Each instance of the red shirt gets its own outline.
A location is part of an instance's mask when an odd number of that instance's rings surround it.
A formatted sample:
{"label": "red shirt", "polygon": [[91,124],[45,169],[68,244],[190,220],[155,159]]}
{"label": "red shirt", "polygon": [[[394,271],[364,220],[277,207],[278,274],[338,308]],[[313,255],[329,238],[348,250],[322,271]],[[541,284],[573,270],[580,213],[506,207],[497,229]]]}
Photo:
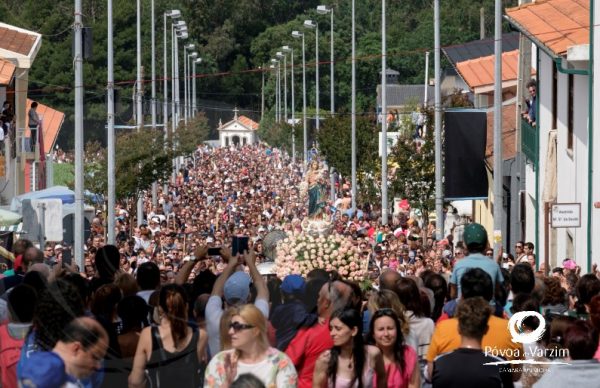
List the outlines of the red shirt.
{"label": "red shirt", "polygon": [[323,351],[333,348],[333,342],[330,335],[329,320],[321,324],[318,323],[311,327],[299,330],[298,332],[285,351],[295,365],[298,375],[298,388],[311,388],[316,360]]}

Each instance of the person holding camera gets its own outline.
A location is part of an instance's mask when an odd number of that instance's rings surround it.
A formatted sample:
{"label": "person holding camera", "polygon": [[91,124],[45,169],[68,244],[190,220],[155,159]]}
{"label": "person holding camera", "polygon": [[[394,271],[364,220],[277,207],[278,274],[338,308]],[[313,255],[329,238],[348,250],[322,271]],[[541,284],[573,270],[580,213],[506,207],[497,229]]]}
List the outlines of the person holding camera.
{"label": "person holding camera", "polygon": [[[227,307],[240,306],[249,303],[250,291],[250,284],[253,283],[257,293],[254,304],[267,319],[269,314],[269,292],[265,281],[257,269],[255,262],[256,258],[253,249],[233,257],[230,250],[222,247],[219,254],[227,265],[215,282],[211,295],[207,303],[205,311],[210,354],[216,354],[223,349],[220,337],[222,329],[220,323],[224,312]],[[242,265],[247,266],[250,276],[245,272],[237,270]]]}

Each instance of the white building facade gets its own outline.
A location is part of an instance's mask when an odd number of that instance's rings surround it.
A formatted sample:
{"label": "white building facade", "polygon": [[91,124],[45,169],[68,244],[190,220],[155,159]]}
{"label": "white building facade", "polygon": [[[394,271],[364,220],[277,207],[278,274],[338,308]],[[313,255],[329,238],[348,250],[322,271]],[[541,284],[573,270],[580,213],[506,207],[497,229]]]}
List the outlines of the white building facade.
{"label": "white building facade", "polygon": [[224,124],[222,124],[220,120],[218,129],[219,133],[219,141],[221,147],[238,146],[250,145],[254,144],[258,141],[257,132],[259,124],[245,116],[238,116],[238,111],[236,107],[234,110],[234,119]]}
{"label": "white building facade", "polygon": [[[590,35],[590,5],[569,0],[551,0],[541,3],[533,3],[507,10],[508,20],[527,38],[531,45],[532,66],[536,69],[537,89],[536,126],[528,126],[526,122],[521,121],[520,140],[521,150],[524,154],[526,190],[521,201],[526,240],[534,243],[538,265],[546,262],[550,268],[561,266],[563,259],[572,258],[582,269],[582,273],[590,272],[594,263],[600,264],[600,208],[595,208],[594,203],[600,201],[600,154],[594,150],[600,150],[600,134],[593,131],[597,126],[600,130],[600,118],[595,107],[600,101],[600,83],[591,74],[600,74],[600,52],[590,47],[590,38],[600,39],[594,30]],[[568,222],[560,222],[552,211],[561,208],[575,209]],[[541,31],[547,20],[561,20],[560,26],[553,26],[554,34]],[[600,14],[596,8],[594,18],[600,20]],[[581,25],[581,20],[589,20],[587,25]]]}

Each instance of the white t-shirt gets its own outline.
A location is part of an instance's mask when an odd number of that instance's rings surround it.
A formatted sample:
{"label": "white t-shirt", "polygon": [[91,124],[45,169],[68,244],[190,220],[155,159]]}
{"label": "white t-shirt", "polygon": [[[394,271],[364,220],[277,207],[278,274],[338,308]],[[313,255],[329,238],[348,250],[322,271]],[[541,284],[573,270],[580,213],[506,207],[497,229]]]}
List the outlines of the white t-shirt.
{"label": "white t-shirt", "polygon": [[[240,375],[247,374],[251,374],[258,378],[267,387],[278,387],[293,388],[297,387],[297,372],[290,358],[284,353],[274,348],[268,348],[266,359],[254,364],[247,364],[238,360],[236,366],[236,380]],[[206,369],[205,374],[205,387],[211,388],[224,386],[224,375],[222,372],[226,367],[226,359],[232,355],[233,350],[227,350],[219,353],[211,360]]]}

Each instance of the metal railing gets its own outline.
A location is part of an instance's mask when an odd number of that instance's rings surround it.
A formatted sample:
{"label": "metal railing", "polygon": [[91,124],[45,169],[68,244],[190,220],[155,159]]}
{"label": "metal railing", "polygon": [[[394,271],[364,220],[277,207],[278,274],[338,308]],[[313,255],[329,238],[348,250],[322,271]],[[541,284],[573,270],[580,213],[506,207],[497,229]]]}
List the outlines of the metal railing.
{"label": "metal railing", "polygon": [[538,132],[537,127],[535,127],[530,124],[525,120],[521,120],[521,149],[527,158],[529,160],[533,163],[534,167],[537,167],[539,160],[539,145]]}

